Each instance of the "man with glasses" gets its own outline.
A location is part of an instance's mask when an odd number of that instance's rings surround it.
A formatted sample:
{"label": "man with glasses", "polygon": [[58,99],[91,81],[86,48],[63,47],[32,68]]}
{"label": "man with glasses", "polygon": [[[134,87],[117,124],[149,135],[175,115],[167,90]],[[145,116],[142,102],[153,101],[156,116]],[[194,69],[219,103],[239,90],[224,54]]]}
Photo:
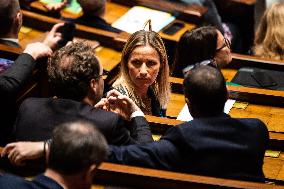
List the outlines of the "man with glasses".
{"label": "man with glasses", "polygon": [[115,92],[109,92],[120,98],[123,103],[112,104],[116,109],[119,114],[107,111],[94,107],[102,98],[104,89],[104,84],[103,77],[105,76],[103,69],[93,51],[92,47],[88,46],[83,43],[73,43],[62,48],[53,54],[49,61],[47,70],[50,83],[56,97],[52,98],[28,98],[21,104],[15,124],[15,139],[18,141],[39,141],[49,139],[55,126],[62,123],[80,119],[85,119],[95,124],[104,135],[109,144],[122,145],[147,142],[152,141],[151,133],[148,127],[148,123],[144,117],[144,115],[132,100]]}
{"label": "man with glasses", "polygon": [[109,147],[109,161],[116,163],[127,164],[167,170],[219,177],[247,180],[264,181],[264,175],[262,169],[264,154],[269,141],[268,131],[264,123],[257,119],[235,119],[222,112],[228,95],[223,75],[219,70],[209,66],[199,65],[193,69],[186,77],[184,81],[184,88],[186,101],[189,108],[190,113],[194,119],[193,120],[171,128],[166,133],[159,141],[145,144],[125,146],[121,147],[113,146]]}

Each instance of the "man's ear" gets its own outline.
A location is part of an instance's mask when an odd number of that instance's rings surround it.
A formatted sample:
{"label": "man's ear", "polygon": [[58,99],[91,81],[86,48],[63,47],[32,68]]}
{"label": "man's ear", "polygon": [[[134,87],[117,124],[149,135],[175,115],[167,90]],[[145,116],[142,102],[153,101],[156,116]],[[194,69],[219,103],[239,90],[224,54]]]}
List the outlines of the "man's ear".
{"label": "man's ear", "polygon": [[90,89],[95,95],[98,89],[98,81],[95,79],[91,79],[90,84]]}
{"label": "man's ear", "polygon": [[95,174],[97,169],[97,165],[96,164],[92,164],[88,169],[85,175],[87,181],[88,180],[90,182],[92,182],[94,175]]}
{"label": "man's ear", "polygon": [[23,18],[22,17],[22,12],[20,11],[18,11],[15,18],[15,23],[19,31],[22,25]]}

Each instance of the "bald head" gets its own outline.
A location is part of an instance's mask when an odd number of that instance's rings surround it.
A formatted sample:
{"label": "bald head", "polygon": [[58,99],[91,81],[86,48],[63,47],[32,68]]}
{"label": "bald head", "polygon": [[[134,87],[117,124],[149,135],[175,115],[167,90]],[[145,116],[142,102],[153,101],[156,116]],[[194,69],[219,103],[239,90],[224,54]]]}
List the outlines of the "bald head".
{"label": "bald head", "polygon": [[99,17],[103,16],[103,15],[105,11],[106,0],[77,0],[81,7],[82,7],[84,14],[84,15],[99,16]]}
{"label": "bald head", "polygon": [[[19,2],[18,0],[0,0],[0,28],[1,26],[0,35],[1,38],[8,37],[10,37],[11,36],[6,36],[10,33],[15,30],[15,31],[19,30],[21,23],[19,23],[18,24],[17,15],[20,11],[20,7]],[[19,21],[21,22],[21,20]]]}
{"label": "bald head", "polygon": [[190,110],[192,107],[192,115],[197,114],[200,116],[214,116],[218,115],[222,113],[224,108],[224,105],[227,99],[227,91],[226,87],[225,80],[222,74],[218,69],[208,66],[199,66],[188,73],[188,74],[184,80],[184,88],[185,96],[189,102]]}
{"label": "bald head", "polygon": [[97,166],[105,159],[106,155],[107,147],[107,143],[104,137],[96,128],[96,126],[89,122],[79,120],[74,122],[64,123],[57,126],[54,130],[52,136],[52,141],[50,146],[50,150],[48,158],[48,167],[62,174],[70,175],[78,173],[95,164]]}

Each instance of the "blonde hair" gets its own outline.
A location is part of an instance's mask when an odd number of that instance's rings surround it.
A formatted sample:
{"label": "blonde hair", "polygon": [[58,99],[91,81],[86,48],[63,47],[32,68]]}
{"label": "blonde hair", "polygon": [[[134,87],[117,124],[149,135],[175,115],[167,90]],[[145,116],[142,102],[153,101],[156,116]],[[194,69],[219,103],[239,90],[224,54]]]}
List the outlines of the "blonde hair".
{"label": "blonde hair", "polygon": [[131,35],[124,47],[123,52],[122,50],[121,69],[121,76],[124,77],[125,81],[127,82],[126,84],[133,87],[134,85],[129,76],[128,61],[133,50],[138,47],[141,46],[148,46],[148,45],[155,49],[158,53],[160,57],[160,69],[157,77],[155,82],[152,84],[154,91],[157,96],[157,98],[162,108],[166,109],[169,99],[170,92],[169,75],[169,68],[167,56],[164,44],[160,36],[156,32],[152,31],[150,31],[140,30]]}
{"label": "blonde hair", "polygon": [[257,30],[254,43],[255,45],[253,50],[254,50],[255,55],[262,57],[270,58],[278,60],[283,60],[284,58],[284,32],[283,34],[284,28],[284,3],[275,3],[268,9],[267,9],[262,18],[259,26]]}

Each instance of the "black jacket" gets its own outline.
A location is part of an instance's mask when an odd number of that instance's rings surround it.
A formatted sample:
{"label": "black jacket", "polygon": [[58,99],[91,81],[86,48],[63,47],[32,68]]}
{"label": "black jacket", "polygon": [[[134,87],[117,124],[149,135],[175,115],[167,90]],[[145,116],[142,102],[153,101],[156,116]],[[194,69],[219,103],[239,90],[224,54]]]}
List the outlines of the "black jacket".
{"label": "black jacket", "polygon": [[142,145],[132,145],[124,147],[119,147],[111,146],[109,153],[109,161],[119,163],[142,166],[153,168],[163,169],[182,172],[219,177],[263,181],[264,177],[262,169],[264,154],[269,140],[268,131],[264,123],[257,119],[235,119],[224,114],[220,117],[197,119],[171,128],[167,132],[159,141]]}
{"label": "black jacket", "polygon": [[21,104],[15,124],[15,139],[18,141],[36,141],[49,139],[55,126],[61,123],[81,119],[91,121],[102,132],[109,144],[124,145],[138,143],[149,142],[153,140],[150,132],[148,123],[144,117],[135,117],[130,121],[126,121],[119,116],[118,114],[95,108],[87,104],[67,99],[39,98],[28,98]]}

